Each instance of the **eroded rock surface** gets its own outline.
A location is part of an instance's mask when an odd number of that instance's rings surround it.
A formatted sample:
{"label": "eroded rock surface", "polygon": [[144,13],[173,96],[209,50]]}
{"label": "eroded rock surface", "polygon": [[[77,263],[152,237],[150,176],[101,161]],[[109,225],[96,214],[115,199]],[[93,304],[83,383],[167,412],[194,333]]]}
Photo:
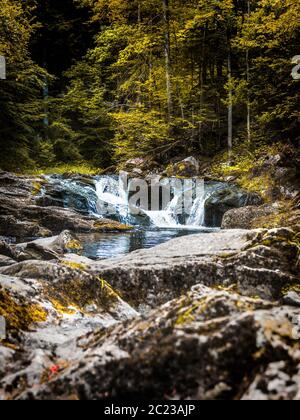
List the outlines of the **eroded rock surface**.
{"label": "eroded rock surface", "polygon": [[90,271],[109,279],[112,285],[123,293],[124,298],[136,305],[146,302],[149,306],[154,307],[178,296],[197,283],[201,283],[210,286],[226,286],[233,285],[240,293],[251,296],[259,296],[266,299],[277,300],[280,296],[282,289],[297,282],[297,275],[296,260],[298,251],[297,247],[293,242],[294,232],[289,229],[275,230],[256,230],[252,231],[242,230],[222,231],[215,233],[178,238],[149,250],[138,251],[122,258],[103,261],[94,264],[90,267]]}
{"label": "eroded rock surface", "polygon": [[12,174],[4,173],[0,173],[0,235],[8,237],[26,238],[35,237],[48,237],[66,230],[70,230],[73,232],[92,232],[119,231],[130,230],[130,227],[121,224],[117,222],[105,219],[99,219],[81,214],[74,210],[51,206],[46,207],[38,205],[39,194],[47,181],[43,178],[25,177],[19,177]]}
{"label": "eroded rock surface", "polygon": [[273,206],[266,205],[262,206],[248,206],[240,208],[232,209],[226,212],[223,217],[222,222],[222,229],[251,229],[257,220],[268,216],[276,213],[276,209]]}
{"label": "eroded rock surface", "polygon": [[51,367],[63,360],[68,361],[80,356],[80,348],[76,346],[76,342],[79,337],[100,328],[105,329],[119,322],[137,316],[136,312],[126,303],[120,297],[105,280],[90,275],[79,268],[75,269],[63,263],[53,263],[42,261],[30,261],[19,264],[26,264],[24,270],[18,269],[14,270],[16,276],[0,275],[0,315],[6,319],[7,329],[7,338],[0,343],[0,399],[15,398],[22,390],[40,383],[46,377],[51,376]]}
{"label": "eroded rock surface", "polygon": [[300,400],[300,346],[299,225],[292,228],[245,230],[238,229],[182,237],[149,250],[138,251],[122,258],[96,262],[80,255],[81,245],[73,231],[120,230],[128,228],[106,220],[97,221],[77,212],[59,207],[45,207],[37,205],[36,196],[43,187],[43,178],[23,178],[0,172],[0,234],[20,236],[52,236],[15,245],[0,240],[0,315],[7,320],[7,337],[0,342],[0,399],[107,399],[111,398],[160,399],[187,399]]}
{"label": "eroded rock surface", "polygon": [[[258,379],[251,380],[253,371],[261,372],[263,377],[268,375],[269,366],[273,364],[272,380],[277,375],[287,385],[288,375],[282,376],[283,363],[290,367],[290,372],[294,371],[293,381],[285,390],[281,383],[277,387],[277,398],[296,399],[299,394],[299,383],[297,375],[300,357],[299,342],[293,334],[293,324],[289,318],[300,314],[299,309],[289,308],[284,312],[278,312],[270,303],[257,299],[251,299],[229,292],[215,290],[198,285],[184,296],[165,305],[150,314],[147,319],[138,319],[113,327],[107,331],[95,332],[81,339],[77,343],[84,353],[79,360],[74,360],[55,377],[47,382],[18,396],[22,399],[103,399],[115,397],[121,398],[156,399],[235,399],[252,395],[257,387]],[[272,383],[269,387],[272,394]]]}

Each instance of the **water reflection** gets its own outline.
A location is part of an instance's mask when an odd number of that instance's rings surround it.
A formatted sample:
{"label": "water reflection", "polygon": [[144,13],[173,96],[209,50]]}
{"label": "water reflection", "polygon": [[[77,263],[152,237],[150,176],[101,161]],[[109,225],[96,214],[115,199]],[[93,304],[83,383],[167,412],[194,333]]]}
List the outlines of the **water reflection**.
{"label": "water reflection", "polygon": [[84,246],[83,255],[89,258],[98,260],[103,259],[107,259],[125,255],[136,250],[143,249],[148,249],[160,244],[167,242],[171,239],[197,233],[208,233],[216,229],[187,230],[177,229],[158,229],[146,230],[140,229],[129,233],[116,234],[108,233],[103,233],[84,235],[78,235],[79,239],[83,242]]}

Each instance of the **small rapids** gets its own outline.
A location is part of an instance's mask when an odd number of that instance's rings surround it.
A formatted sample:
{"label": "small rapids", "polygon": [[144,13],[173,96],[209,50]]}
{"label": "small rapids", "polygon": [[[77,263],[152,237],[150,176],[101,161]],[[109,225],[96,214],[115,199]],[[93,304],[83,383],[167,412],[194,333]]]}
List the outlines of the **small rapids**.
{"label": "small rapids", "polygon": [[[130,187],[130,179],[127,184],[120,181],[119,176],[99,176],[88,180],[79,178],[71,179],[66,179],[60,176],[55,175],[47,177],[49,185],[44,192],[45,195],[51,193],[59,202],[63,206],[67,208],[73,208],[82,213],[99,218],[109,218],[136,227],[132,232],[116,234],[112,233],[86,234],[78,235],[84,245],[84,255],[97,260],[121,256],[133,251],[153,247],[177,237],[197,233],[207,234],[216,230],[220,226],[205,226],[205,204],[207,200],[215,191],[228,188],[228,184],[213,182],[205,182],[194,195],[187,212],[183,211],[183,194],[192,194],[191,184],[185,189],[179,184],[170,188],[170,201],[163,200],[160,192],[159,209],[149,209],[145,202],[141,204],[131,204],[132,195]],[[151,203],[151,188],[149,187],[150,194],[148,199]],[[162,188],[166,187],[163,180]]]}

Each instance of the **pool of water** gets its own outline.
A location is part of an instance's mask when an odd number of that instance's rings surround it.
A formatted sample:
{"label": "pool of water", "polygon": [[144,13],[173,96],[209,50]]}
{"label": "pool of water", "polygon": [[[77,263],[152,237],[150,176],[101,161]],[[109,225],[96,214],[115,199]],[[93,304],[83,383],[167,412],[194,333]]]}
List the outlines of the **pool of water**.
{"label": "pool of water", "polygon": [[219,229],[207,229],[206,228],[193,230],[189,229],[140,229],[127,233],[118,233],[114,234],[110,233],[101,233],[85,235],[83,234],[77,235],[83,244],[84,248],[83,255],[89,258],[97,260],[113,258],[126,255],[131,252],[141,249],[147,249],[151,248],[175,238],[193,234],[208,234]]}

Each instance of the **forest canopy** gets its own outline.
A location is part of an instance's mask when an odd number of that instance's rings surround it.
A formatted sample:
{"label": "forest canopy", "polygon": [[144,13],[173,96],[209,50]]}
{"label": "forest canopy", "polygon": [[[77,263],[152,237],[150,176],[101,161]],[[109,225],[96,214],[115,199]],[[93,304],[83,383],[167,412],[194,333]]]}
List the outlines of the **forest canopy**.
{"label": "forest canopy", "polygon": [[162,163],[178,156],[198,155],[212,156],[245,143],[251,146],[281,142],[298,147],[300,136],[300,102],[299,83],[291,77],[293,57],[300,54],[300,0],[42,0],[36,1],[2,0],[0,12],[0,55],[7,59],[7,80],[0,80],[0,139],[1,147],[0,168],[16,170],[33,167],[44,167],[60,163],[88,162],[99,169],[121,163],[133,157],[146,157]]}

